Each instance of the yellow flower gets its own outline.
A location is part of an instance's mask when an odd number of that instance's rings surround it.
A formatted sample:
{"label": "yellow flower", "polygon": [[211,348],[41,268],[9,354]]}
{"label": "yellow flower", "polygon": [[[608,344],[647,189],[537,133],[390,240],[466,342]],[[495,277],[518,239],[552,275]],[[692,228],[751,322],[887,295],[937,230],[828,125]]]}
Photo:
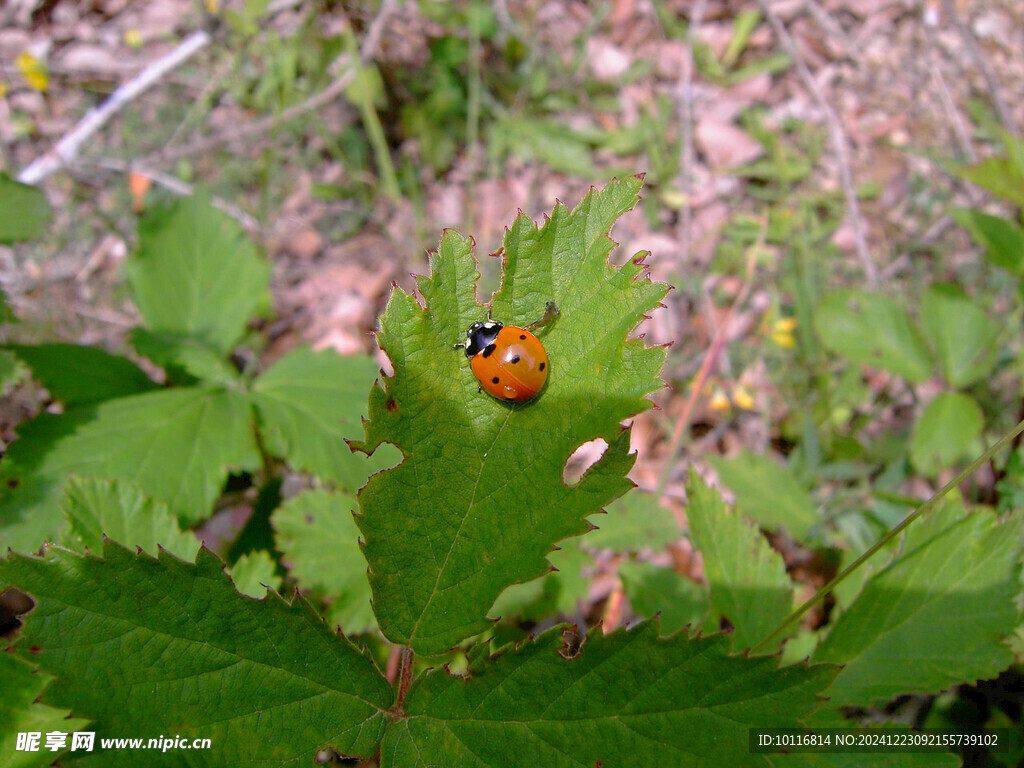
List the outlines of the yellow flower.
{"label": "yellow flower", "polygon": [[27,51],[20,52],[16,59],[16,65],[29,87],[40,92],[46,92],[48,88],[48,73],[39,59]]}
{"label": "yellow flower", "polygon": [[791,349],[795,347],[796,343],[793,331],[797,325],[797,321],[795,317],[778,318],[772,325],[771,336],[772,341],[782,348]]}
{"label": "yellow flower", "polygon": [[123,35],[123,42],[131,48],[138,49],[143,46],[143,40],[140,31],[135,28],[126,29]]}
{"label": "yellow flower", "polygon": [[204,0],[204,5],[206,10],[208,14],[214,15],[218,14],[220,9],[218,0]]}
{"label": "yellow flower", "polygon": [[738,407],[745,410],[752,410],[755,405],[754,398],[746,388],[742,386],[738,386],[733,390],[732,397],[733,403]]}
{"label": "yellow flower", "polygon": [[4,81],[0,81],[0,98],[6,97],[7,89],[7,83]]}
{"label": "yellow flower", "polygon": [[731,404],[729,398],[722,390],[716,388],[709,405],[712,410],[721,413],[727,413],[731,408]]}

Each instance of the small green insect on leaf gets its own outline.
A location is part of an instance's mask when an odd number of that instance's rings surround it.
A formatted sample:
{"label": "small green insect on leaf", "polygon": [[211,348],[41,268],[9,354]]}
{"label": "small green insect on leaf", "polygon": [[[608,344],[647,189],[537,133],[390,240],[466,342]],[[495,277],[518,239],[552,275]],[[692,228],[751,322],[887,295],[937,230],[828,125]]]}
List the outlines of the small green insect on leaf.
{"label": "small green insect on leaf", "polygon": [[[658,377],[666,352],[628,337],[645,314],[657,307],[668,287],[649,281],[640,258],[614,268],[606,260],[614,245],[608,234],[616,219],[636,204],[642,179],[634,176],[590,192],[573,212],[559,203],[541,228],[521,214],[505,235],[503,285],[493,298],[492,316],[508,325],[526,325],[543,314],[546,303],[554,300],[562,314],[538,333],[551,362],[547,384],[538,397],[528,403],[505,403],[482,393],[462,351],[453,348],[473,322],[484,319],[487,310],[474,299],[478,274],[469,239],[447,230],[431,263],[431,276],[418,279],[420,300],[396,289],[381,320],[380,342],[394,366],[394,376],[372,390],[364,450],[371,451],[383,443],[394,443],[406,457],[398,467],[374,476],[360,495],[361,527],[377,618],[385,636],[425,654],[438,653],[489,627],[488,610],[507,585],[537,578],[549,569],[545,558],[557,541],[589,530],[585,519],[632,486],[625,476],[633,461],[620,423],[650,406],[646,396],[662,386]],[[566,460],[580,444],[602,437],[610,447],[576,486],[566,486],[561,477]]]}

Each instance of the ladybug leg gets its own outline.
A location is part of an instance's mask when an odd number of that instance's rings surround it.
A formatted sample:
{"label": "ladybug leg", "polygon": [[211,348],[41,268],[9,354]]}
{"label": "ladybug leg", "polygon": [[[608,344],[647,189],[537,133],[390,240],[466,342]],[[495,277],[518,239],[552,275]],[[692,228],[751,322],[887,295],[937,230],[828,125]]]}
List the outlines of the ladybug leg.
{"label": "ladybug leg", "polygon": [[526,330],[532,331],[550,323],[555,317],[559,315],[560,311],[555,302],[551,301],[546,303],[545,313],[541,318],[527,326],[526,325]]}

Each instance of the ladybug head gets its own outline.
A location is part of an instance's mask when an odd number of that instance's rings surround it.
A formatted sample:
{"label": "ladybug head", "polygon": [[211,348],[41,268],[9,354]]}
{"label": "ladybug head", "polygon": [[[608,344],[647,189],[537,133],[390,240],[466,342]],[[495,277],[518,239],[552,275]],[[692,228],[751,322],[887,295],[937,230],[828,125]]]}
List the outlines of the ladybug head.
{"label": "ladybug head", "polygon": [[488,320],[484,322],[476,322],[471,325],[466,334],[465,353],[467,358],[471,358],[493,344],[504,325],[500,322]]}

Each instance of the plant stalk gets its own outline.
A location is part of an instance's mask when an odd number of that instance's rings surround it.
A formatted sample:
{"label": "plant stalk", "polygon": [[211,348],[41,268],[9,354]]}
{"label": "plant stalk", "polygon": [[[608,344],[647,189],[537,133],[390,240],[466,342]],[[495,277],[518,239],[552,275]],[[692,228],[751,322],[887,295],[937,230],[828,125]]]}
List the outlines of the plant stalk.
{"label": "plant stalk", "polygon": [[914,522],[935,507],[943,498],[1019,435],[1024,432],[1024,419],[1011,430],[927,500],[919,506],[852,563],[795,610],[773,631],[749,650],[751,654],[758,652],[802,617],[807,611],[821,600],[860,566]]}

